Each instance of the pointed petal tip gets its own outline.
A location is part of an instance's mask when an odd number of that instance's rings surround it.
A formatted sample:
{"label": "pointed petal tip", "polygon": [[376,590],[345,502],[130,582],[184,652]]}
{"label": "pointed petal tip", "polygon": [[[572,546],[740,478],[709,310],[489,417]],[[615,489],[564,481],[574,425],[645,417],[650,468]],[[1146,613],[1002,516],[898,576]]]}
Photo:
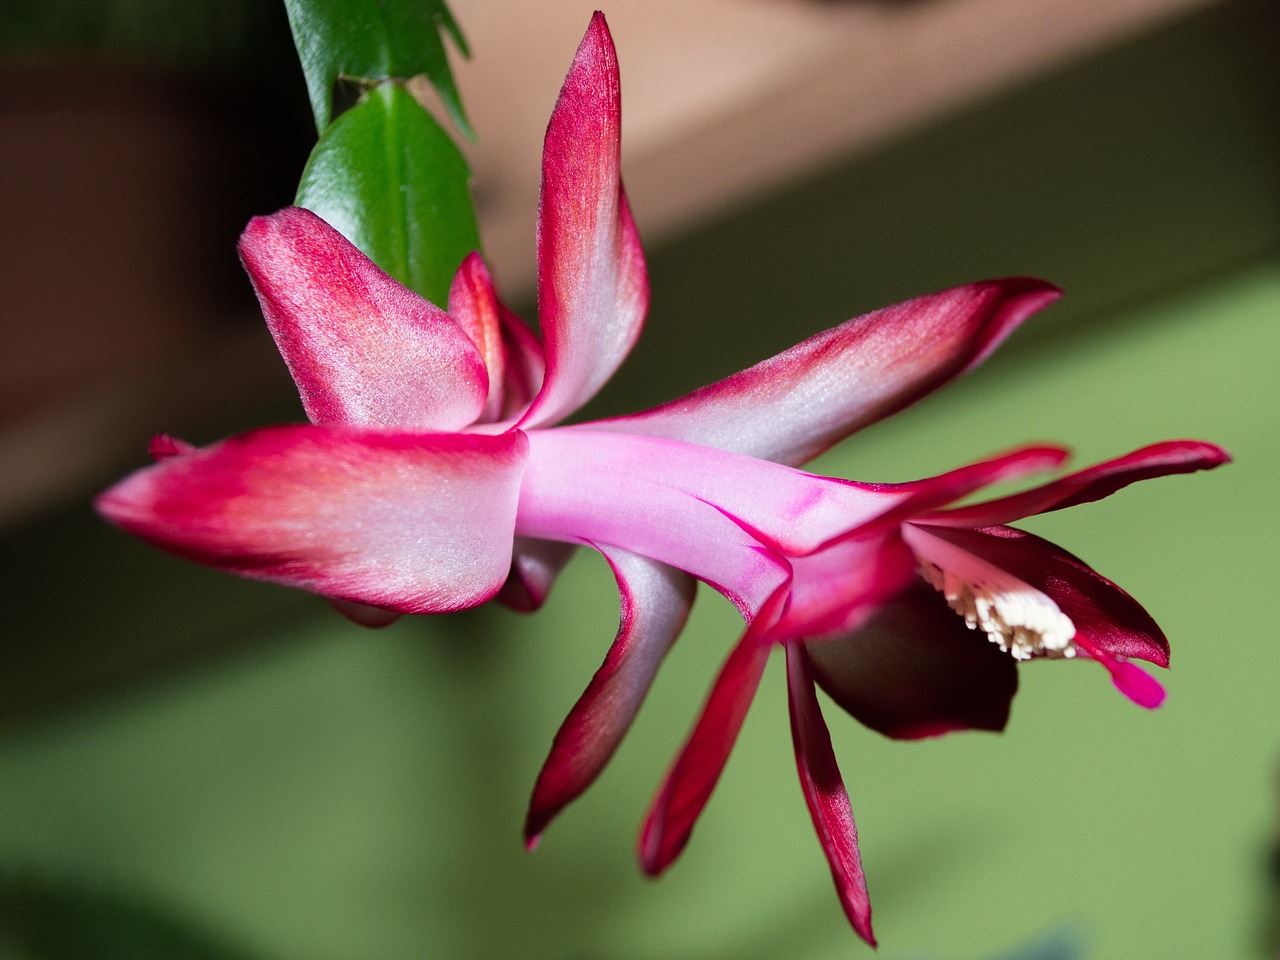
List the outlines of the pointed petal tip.
{"label": "pointed petal tip", "polygon": [[986,281],[990,284],[999,287],[1007,293],[1015,295],[1022,294],[1041,297],[1045,298],[1045,303],[1057,301],[1064,293],[1061,287],[1044,279],[1026,275],[1015,275]]}
{"label": "pointed petal tip", "polygon": [[661,812],[658,808],[659,804],[655,802],[654,806],[647,816],[638,839],[637,852],[637,859],[642,872],[651,879],[661,875],[674,861],[683,848],[683,842],[673,850],[664,847],[664,835]]}
{"label": "pointed petal tip", "polygon": [[547,803],[541,796],[542,780],[541,776],[531,796],[522,833],[526,851],[531,852],[537,849],[546,830],[567,804],[563,803]]}
{"label": "pointed petal tip", "polygon": [[159,461],[170,457],[193,453],[197,450],[195,446],[181,439],[168,434],[161,433],[153,436],[148,445],[148,453],[154,460]]}

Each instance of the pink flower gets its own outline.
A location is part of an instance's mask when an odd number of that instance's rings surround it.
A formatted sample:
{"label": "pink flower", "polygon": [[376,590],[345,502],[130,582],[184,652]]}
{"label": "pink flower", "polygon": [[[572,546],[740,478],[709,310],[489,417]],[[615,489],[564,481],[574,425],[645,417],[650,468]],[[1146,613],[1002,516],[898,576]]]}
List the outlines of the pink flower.
{"label": "pink flower", "polygon": [[613,420],[556,426],[597,392],[622,362],[640,332],[649,297],[643,256],[619,177],[619,84],[615,51],[603,18],[596,14],[578,51],[547,129],[537,238],[542,342],[500,302],[478,255],[463,261],[444,311],[396,283],[317,216],[296,207],[249,223],[240,250],[273,335],[299,389],[310,424],[260,428],[199,449],[163,436],[151,448],[158,461],[102,494],[97,506],[108,519],[164,549],[234,573],[314,591],[363,624],[471,607],[495,598],[523,610],[539,606],[574,545],[590,545],[610,562],[622,597],[621,626],[603,664],[560,730],[534,790],[525,833],[531,847],[552,818],[594,780],[620,742],[688,613],[699,579],[730,598],[748,623],[649,814],[639,850],[645,870],[661,872],[681,850],[725,762],[773,646],[786,649],[792,725],[802,786],[845,909],[857,932],[872,941],[869,909],[851,812],[814,694],[815,682],[853,716],[893,737],[921,737],[959,728],[1002,728],[1016,684],[1015,659],[1076,657],[1100,662],[1130,699],[1155,707],[1163,691],[1131,658],[1167,666],[1167,641],[1139,604],[1079,560],[1005,522],[1103,497],[1136,480],[1217,466],[1228,459],[1220,448],[1190,440],[1158,444],[1019,494],[959,508],[953,503],[988,484],[1059,466],[1066,452],[1057,447],[1026,447],[914,484],[864,484],[803,473],[795,467],[861,427],[901,409],[982,361],[1020,322],[1058,296],[1050,285],[1021,278],[966,285],[855,318],[733,377],[651,411]]}

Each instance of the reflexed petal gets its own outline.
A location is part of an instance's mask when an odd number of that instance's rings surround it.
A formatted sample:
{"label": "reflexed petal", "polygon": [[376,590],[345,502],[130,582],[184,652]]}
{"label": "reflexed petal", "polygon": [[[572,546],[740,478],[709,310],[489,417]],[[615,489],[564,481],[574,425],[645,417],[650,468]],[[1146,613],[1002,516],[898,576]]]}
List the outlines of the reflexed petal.
{"label": "reflexed petal", "polygon": [[1031,490],[985,502],[940,512],[927,518],[929,523],[951,526],[992,526],[1059,509],[1104,498],[1130,484],[1141,480],[1214,468],[1230,461],[1230,456],[1221,447],[1200,441],[1178,440],[1154,444],[1073,473]]}
{"label": "reflexed petal", "polygon": [[617,636],[604,661],[558,731],[534,789],[525,829],[526,842],[532,848],[549,822],[596,779],[627,732],[655,676],[660,663],[685,624],[695,594],[694,578],[673,568],[615,548],[601,548],[617,578],[621,601],[621,619]]}
{"label": "reflexed petal", "polygon": [[241,238],[240,251],[270,329],[298,387],[308,416],[313,422],[433,431],[455,430],[470,424],[481,413],[488,389],[484,363],[473,341],[448,315],[387,275],[345,238],[316,215],[302,208],[287,208],[271,216],[253,218]]}
{"label": "reflexed petal", "polygon": [[763,674],[772,645],[766,636],[769,625],[775,620],[785,601],[787,589],[784,585],[771,596],[728,658],[714,684],[698,720],[652,804],[641,833],[638,852],[642,868],[651,875],[657,875],[673,862],[686,845],[694,825],[722,772]]}
{"label": "reflexed petal", "polygon": [[882,607],[862,628],[842,638],[806,643],[817,682],[837,704],[864,725],[893,738],[916,739],[964,729],[1003,730],[1018,683],[1015,661],[980,633],[967,628],[936,591],[918,580],[909,591]]}
{"label": "reflexed petal", "polygon": [[556,422],[582,405],[608,380],[630,350],[640,331],[649,300],[648,282],[639,237],[622,189],[620,174],[620,92],[616,53],[602,14],[596,13],[576,54],[548,126],[544,145],[542,184],[538,224],[539,312],[547,359],[546,382],[521,425],[538,426]]}
{"label": "reflexed petal", "polygon": [[409,434],[304,425],[267,428],[243,434],[186,455],[168,458],[129,477],[100,496],[96,506],[112,522],[166,550],[227,571],[310,590],[330,597],[408,613],[442,612],[474,606],[494,595],[508,574],[520,478],[527,453],[527,440],[519,431],[499,436]]}
{"label": "reflexed petal", "polygon": [[859,851],[857,832],[849,798],[833,752],[828,731],[817,700],[804,646],[788,645],[787,650],[788,701],[793,741],[801,785],[822,847],[828,861],[842,906],[855,931],[870,945],[876,946],[871,924],[871,908]]}
{"label": "reflexed petal", "polygon": [[726,379],[647,412],[600,423],[606,429],[670,437],[794,465],[805,462],[848,435],[912,403],[983,361],[1023,320],[1058,297],[1059,290],[1039,280],[1012,278],[957,287],[873,312],[821,333],[774,357]]}

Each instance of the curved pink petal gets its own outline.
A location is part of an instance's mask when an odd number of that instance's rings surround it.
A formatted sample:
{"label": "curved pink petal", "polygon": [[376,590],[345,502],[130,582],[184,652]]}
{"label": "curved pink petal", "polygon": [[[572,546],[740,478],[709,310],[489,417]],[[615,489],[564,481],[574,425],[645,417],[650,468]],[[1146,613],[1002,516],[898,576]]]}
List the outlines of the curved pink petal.
{"label": "curved pink petal", "polygon": [[[903,503],[937,503],[935,486],[958,489],[949,479],[908,484],[863,484],[817,476],[776,463],[664,438],[574,428],[530,432],[531,457],[521,517],[522,534],[553,537],[551,511],[558,513],[562,529],[576,531],[579,539],[614,544],[682,567],[676,562],[585,529],[581,524],[596,521],[622,532],[631,531],[640,536],[686,539],[695,531],[673,529],[679,514],[663,514],[657,505],[671,494],[712,506],[735,519],[761,543],[791,555],[808,552]],[[529,529],[537,517],[543,533]],[[1036,464],[1043,463],[1039,448],[1032,456]]]}
{"label": "curved pink petal", "polygon": [[251,220],[240,240],[240,254],[261,304],[266,322],[298,387],[306,413],[313,422],[432,431],[456,430],[473,422],[482,411],[488,389],[484,361],[469,337],[446,313],[391,278],[330,225],[308,210],[294,207]]}
{"label": "curved pink petal", "polygon": [[563,85],[545,136],[537,241],[539,280],[538,307],[546,353],[546,380],[521,426],[538,426],[556,422],[583,405],[609,379],[634,344],[642,326],[649,299],[648,282],[639,237],[623,192],[620,175],[620,90],[616,52],[602,13],[595,13]]}
{"label": "curved pink petal", "polygon": [[949,526],[989,526],[1003,524],[1030,516],[1102,499],[1130,484],[1141,480],[1214,468],[1230,461],[1230,455],[1220,447],[1206,442],[1190,440],[1176,440],[1149,445],[1122,456],[1080,470],[1031,490],[989,501],[943,511],[928,517],[926,522]]}
{"label": "curved pink petal", "polygon": [[620,592],[621,618],[617,635],[603,663],[559,729],[534,788],[525,827],[526,844],[532,849],[551,820],[594,781],[612,756],[633,721],[663,659],[684,626],[694,598],[696,584],[692,577],[682,572],[628,552],[608,547],[600,548],[614,572]]}
{"label": "curved pink petal", "polygon": [[789,713],[797,766],[802,789],[823,851],[827,858],[842,906],[854,930],[871,946],[876,945],[871,923],[871,907],[859,850],[857,831],[848,795],[842,779],[816,696],[804,646],[788,644],[786,651]]}
{"label": "curved pink petal", "polygon": [[768,628],[782,610],[788,588],[784,585],[774,592],[727,659],[710,692],[700,716],[652,804],[639,838],[638,853],[642,868],[652,876],[661,873],[675,860],[687,843],[696,822],[722,772],[760,682],[773,644],[767,637]]}
{"label": "curved pink petal", "polygon": [[480,420],[484,423],[503,421],[497,429],[505,429],[526,410],[542,385],[545,369],[545,361],[541,344],[522,319],[507,307],[498,297],[487,267],[478,253],[472,253],[462,262],[451,286],[449,298],[449,313],[476,345],[483,358],[488,375],[489,392]]}
{"label": "curved pink petal", "polygon": [[527,439],[519,432],[496,436],[381,432],[334,426],[296,425],[255,430],[139,471],[98,497],[97,509],[114,523],[164,549],[223,570],[305,589],[330,597],[406,613],[442,612],[474,606],[492,597],[508,575],[520,479],[527,454]]}
{"label": "curved pink petal", "polygon": [[966,729],[1001,731],[1007,723],[1011,702],[1019,684],[1015,661],[979,632],[969,629],[935,590],[918,580],[910,589],[880,608],[864,626],[840,638],[806,642],[816,681],[840,707],[864,725],[895,739],[918,739]]}
{"label": "curved pink petal", "polygon": [[727,595],[749,618],[787,575],[778,549],[760,539],[759,528],[797,548],[817,545],[837,533],[887,509],[907,494],[872,490],[807,474],[780,465],[659,438],[560,429],[530,432],[530,460],[522,483],[517,532],[524,537],[615,546],[685,570]]}
{"label": "curved pink petal", "polygon": [[600,423],[606,429],[670,437],[794,465],[805,462],[848,435],[903,408],[982,362],[1021,322],[1060,296],[1056,287],[1030,278],[1011,278],[961,286],[899,304],[847,321],[747,370],[647,412]]}

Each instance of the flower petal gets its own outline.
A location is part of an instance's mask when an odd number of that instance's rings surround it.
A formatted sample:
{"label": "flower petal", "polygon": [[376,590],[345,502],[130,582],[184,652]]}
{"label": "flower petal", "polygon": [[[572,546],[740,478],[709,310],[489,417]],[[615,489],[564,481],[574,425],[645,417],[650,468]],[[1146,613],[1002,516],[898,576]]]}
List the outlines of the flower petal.
{"label": "flower petal", "polygon": [[480,255],[474,251],[465,258],[454,276],[449,293],[448,314],[468,336],[478,350],[487,372],[488,394],[480,418],[486,421],[498,420],[503,406],[503,391],[506,364],[499,304],[488,269]]}
{"label": "flower petal", "polygon": [[849,798],[832,749],[829,733],[818,703],[804,645],[787,645],[786,652],[789,709],[793,742],[801,786],[821,845],[827,858],[842,906],[854,930],[871,946],[876,945],[871,923],[871,908],[858,845],[857,831]]}
{"label": "flower petal", "polygon": [[772,645],[768,638],[768,629],[784,605],[788,588],[785,584],[773,593],[726,661],[711,690],[699,718],[653,802],[641,832],[638,849],[641,866],[650,875],[658,875],[670,865],[685,847],[696,821],[718,781],[762,677]]}
{"label": "flower petal", "polygon": [[740,373],[647,412],[600,423],[606,429],[670,437],[794,465],[805,462],[848,435],[907,406],[983,361],[1022,321],[1060,296],[1057,288],[1030,278],[1011,278],[958,287],[888,307],[844,323]]}
{"label": "flower petal", "polygon": [[308,416],[313,422],[434,431],[456,430],[469,424],[481,413],[488,389],[484,363],[472,340],[446,313],[392,279],[324,220],[302,208],[286,208],[271,216],[252,219],[240,239],[240,253],[261,304],[265,319],[298,387]]}
{"label": "flower petal", "polygon": [[895,530],[892,534],[843,540],[816,553],[792,559],[793,583],[786,611],[771,631],[771,637],[777,642],[843,635],[858,628],[885,603],[890,601],[915,581],[915,556]]}
{"label": "flower petal", "polygon": [[121,527],[171,552],[234,573],[302,588],[334,598],[407,613],[441,612],[475,606],[494,595],[509,570],[519,484],[527,452],[527,440],[519,431],[498,436],[411,434],[301,425],[267,428],[236,436],[186,455],[170,457],[127,478],[98,498],[98,510]]}
{"label": "flower petal", "polygon": [[1003,730],[1018,683],[1015,661],[978,632],[969,629],[934,590],[919,580],[907,591],[879,609],[864,626],[841,638],[806,642],[817,683],[843,709],[866,726],[894,739],[920,739],[962,729]]}
{"label": "flower petal", "polygon": [[621,619],[618,633],[604,661],[558,731],[534,789],[525,828],[526,844],[532,849],[551,820],[594,781],[613,754],[634,719],[664,657],[683,628],[694,598],[696,583],[689,575],[670,567],[615,548],[600,548],[615,573],[621,597]]}
{"label": "flower petal", "polygon": [[1074,624],[1078,637],[1110,655],[1142,659],[1162,667],[1168,667],[1169,649],[1167,639],[1154,620],[1138,602],[1114,583],[1096,572],[1083,561],[1054,544],[1024,531],[1005,526],[970,529],[918,524],[927,532],[1007,571],[1048,596]]}
{"label": "flower petal", "polygon": [[455,276],[449,295],[449,314],[470,337],[483,357],[488,376],[489,391],[481,418],[482,423],[505,421],[498,429],[505,429],[525,411],[543,383],[545,363],[541,344],[525,323],[499,299],[486,264],[477,252],[466,257]]}
{"label": "flower petal", "polygon": [[647,275],[639,239],[620,179],[620,89],[616,52],[602,13],[595,13],[563,85],[546,133],[538,225],[539,315],[546,350],[547,370],[543,387],[521,425],[538,426],[555,422],[577,409],[599,390],[621,363],[639,335],[649,300]]}
{"label": "flower petal", "polygon": [[507,580],[495,599],[512,610],[520,612],[532,612],[542,606],[555,580],[577,548],[570,543],[516,536],[514,542],[511,568]]}
{"label": "flower petal", "polygon": [[193,445],[186,441],[168,434],[155,434],[148,445],[148,452],[151,457],[158,461],[174,456],[180,456],[195,452],[197,448]]}
{"label": "flower petal", "polygon": [[[863,484],[818,476],[764,460],[663,438],[598,431],[585,427],[531,432],[532,456],[525,486],[528,511],[522,510],[522,528],[553,508],[580,513],[582,522],[591,508],[600,514],[600,520],[620,529],[670,528],[676,515],[664,516],[649,501],[666,493],[711,505],[734,518],[759,541],[789,555],[807,552],[903,503],[937,503],[936,488],[957,489],[950,477],[910,484]],[[582,539],[617,542],[567,523]],[[658,536],[685,538],[691,531],[657,529]],[[644,548],[633,551],[658,557]],[[1034,463],[1045,462],[1037,451]]]}
{"label": "flower petal", "polygon": [[687,571],[728,596],[749,618],[787,575],[785,562],[758,530],[765,529],[791,545],[812,546],[903,499],[904,494],[870,491],[775,464],[659,438],[558,429],[530,431],[530,462],[522,482],[517,531],[522,537],[616,546]]}
{"label": "flower petal", "polygon": [[1105,498],[1130,484],[1141,480],[1214,468],[1230,461],[1230,455],[1217,445],[1193,440],[1176,440],[1149,445],[1122,456],[1080,470],[1031,490],[993,500],[939,512],[928,517],[929,524],[969,527],[997,525],[1039,514]]}

